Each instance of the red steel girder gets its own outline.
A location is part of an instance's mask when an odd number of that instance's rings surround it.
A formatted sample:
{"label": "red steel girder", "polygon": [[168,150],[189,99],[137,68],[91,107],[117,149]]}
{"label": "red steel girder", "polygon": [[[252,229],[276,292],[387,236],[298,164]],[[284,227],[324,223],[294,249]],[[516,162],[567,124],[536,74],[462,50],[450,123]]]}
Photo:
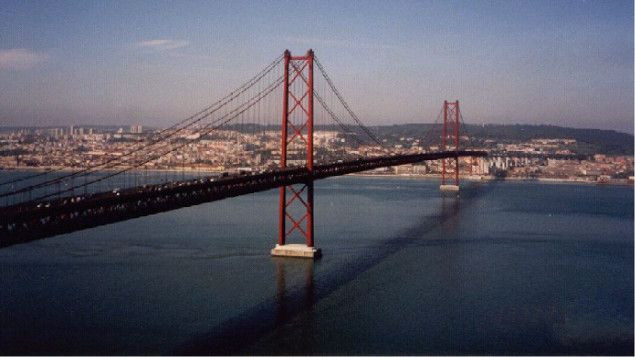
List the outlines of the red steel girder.
{"label": "red steel girder", "polygon": [[291,143],[296,137],[300,137],[304,142],[308,144],[308,142],[303,135],[302,132],[307,125],[306,121],[299,129],[292,123],[290,121],[288,124],[291,126],[294,132],[293,136],[289,139],[287,143]]}
{"label": "red steel girder", "polygon": [[307,232],[301,228],[300,224],[308,217],[309,213],[307,211],[300,220],[296,221],[290,214],[286,213],[286,217],[292,222],[293,226],[286,232],[285,236],[287,237],[296,229],[297,229],[303,234],[301,235],[307,236]]}

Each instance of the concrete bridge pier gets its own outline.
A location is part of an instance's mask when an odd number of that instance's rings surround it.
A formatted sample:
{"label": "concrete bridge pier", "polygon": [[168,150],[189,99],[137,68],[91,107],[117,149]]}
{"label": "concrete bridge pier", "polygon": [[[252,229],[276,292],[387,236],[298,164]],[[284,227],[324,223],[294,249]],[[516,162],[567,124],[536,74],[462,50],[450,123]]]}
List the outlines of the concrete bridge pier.
{"label": "concrete bridge pier", "polygon": [[459,185],[443,184],[441,185],[440,186],[440,191],[443,192],[459,192]]}
{"label": "concrete bridge pier", "polygon": [[321,249],[313,247],[310,247],[305,244],[285,244],[283,245],[277,244],[271,251],[271,256],[284,257],[290,257],[305,258],[316,259],[321,256]]}

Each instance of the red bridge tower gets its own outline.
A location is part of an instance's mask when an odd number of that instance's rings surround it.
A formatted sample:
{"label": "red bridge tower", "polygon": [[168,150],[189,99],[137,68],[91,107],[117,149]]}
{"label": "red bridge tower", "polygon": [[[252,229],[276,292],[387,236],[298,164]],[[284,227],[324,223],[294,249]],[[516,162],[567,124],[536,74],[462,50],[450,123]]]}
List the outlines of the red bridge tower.
{"label": "red bridge tower", "polygon": [[[305,166],[311,177],[313,170],[313,132],[314,114],[313,105],[314,101],[313,84],[314,52],[310,49],[305,56],[293,56],[287,49],[284,54],[284,70],[282,124],[280,168],[284,170],[287,166],[287,149],[289,145],[298,144],[305,147],[306,155],[306,161]],[[313,179],[309,180],[299,187],[291,185],[280,187],[279,200],[279,223],[278,242],[271,252],[272,256],[288,256],[295,257],[316,258],[320,256],[320,250],[314,247],[313,199],[314,193]],[[299,232],[305,240],[305,244],[287,244],[286,240],[293,232]],[[287,230],[287,222],[291,226]],[[287,196],[287,189],[291,194]]]}
{"label": "red bridge tower", "polygon": [[[449,102],[446,99],[443,106],[443,121],[441,147],[441,151],[448,151],[453,150],[458,153],[459,147],[460,135],[459,131],[460,125],[460,112],[459,101]],[[440,189],[442,191],[450,191],[459,192],[459,159],[458,154],[454,158],[442,159],[442,179]],[[454,184],[448,184],[446,176],[450,176],[454,173]],[[451,165],[452,161],[454,161],[454,170],[449,171],[447,170]]]}

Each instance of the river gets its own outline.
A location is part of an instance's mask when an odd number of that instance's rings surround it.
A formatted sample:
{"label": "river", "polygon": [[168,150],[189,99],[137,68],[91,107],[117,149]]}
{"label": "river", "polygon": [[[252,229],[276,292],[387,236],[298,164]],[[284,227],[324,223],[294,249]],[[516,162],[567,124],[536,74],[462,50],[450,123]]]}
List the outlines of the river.
{"label": "river", "polygon": [[272,258],[269,253],[277,238],[277,190],[201,205],[0,249],[0,354],[481,354],[633,354],[633,187],[515,182],[465,183],[459,197],[442,196],[435,181],[398,178],[339,177],[315,183],[315,243],[324,255],[318,261]]}

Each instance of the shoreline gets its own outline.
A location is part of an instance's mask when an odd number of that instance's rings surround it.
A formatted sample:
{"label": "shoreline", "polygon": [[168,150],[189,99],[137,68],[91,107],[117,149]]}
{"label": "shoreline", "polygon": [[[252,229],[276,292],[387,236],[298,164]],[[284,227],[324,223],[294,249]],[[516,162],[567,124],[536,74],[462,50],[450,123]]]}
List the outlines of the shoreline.
{"label": "shoreline", "polygon": [[[500,181],[515,182],[565,184],[595,185],[600,186],[633,186],[633,182],[602,182],[578,180],[574,180],[553,178],[532,178],[510,177],[497,178],[490,176],[469,176],[467,177],[460,177],[460,180],[472,182],[488,182],[500,180]],[[345,176],[351,176],[369,178],[395,178],[421,180],[440,180],[442,176],[437,174],[425,175],[411,175],[405,174],[401,175],[389,174],[374,174],[352,173]]]}
{"label": "shoreline", "polygon": [[[559,184],[575,184],[586,185],[609,186],[633,186],[634,182],[604,182],[577,180],[554,178],[538,178],[506,177],[498,178],[491,176],[482,176],[473,175],[469,176],[462,176],[460,179],[464,181],[475,182],[487,182],[499,180],[503,181],[514,182],[550,183]],[[362,177],[365,178],[387,178],[404,179],[427,180],[440,180],[442,175],[438,174],[415,175],[411,174],[380,174],[358,173],[352,173],[344,176]],[[4,171],[44,173],[48,171],[63,172],[72,172],[81,170],[81,168],[75,169],[64,167],[21,167],[17,168],[0,168],[0,171]],[[155,172],[175,172],[192,173],[221,174],[224,172],[231,172],[235,169],[223,170],[208,170],[210,169],[201,170],[189,168],[183,169],[160,169],[134,170],[128,171],[134,173]],[[96,171],[98,172],[113,172],[120,169],[115,168]]]}
{"label": "shoreline", "polygon": [[[36,173],[43,172],[41,173],[50,172],[73,172],[82,170],[84,168],[79,168],[75,169],[66,167],[30,167],[8,168],[4,168],[0,167],[0,171],[15,172],[32,172]],[[138,169],[127,171],[133,173],[154,172],[183,172],[190,173],[194,172],[198,173],[202,173],[219,174],[225,172],[230,172],[233,170],[201,170],[188,168],[186,169],[150,169],[146,170],[142,169]],[[112,168],[108,169],[102,169],[94,172],[115,172],[120,170],[120,168]]]}

